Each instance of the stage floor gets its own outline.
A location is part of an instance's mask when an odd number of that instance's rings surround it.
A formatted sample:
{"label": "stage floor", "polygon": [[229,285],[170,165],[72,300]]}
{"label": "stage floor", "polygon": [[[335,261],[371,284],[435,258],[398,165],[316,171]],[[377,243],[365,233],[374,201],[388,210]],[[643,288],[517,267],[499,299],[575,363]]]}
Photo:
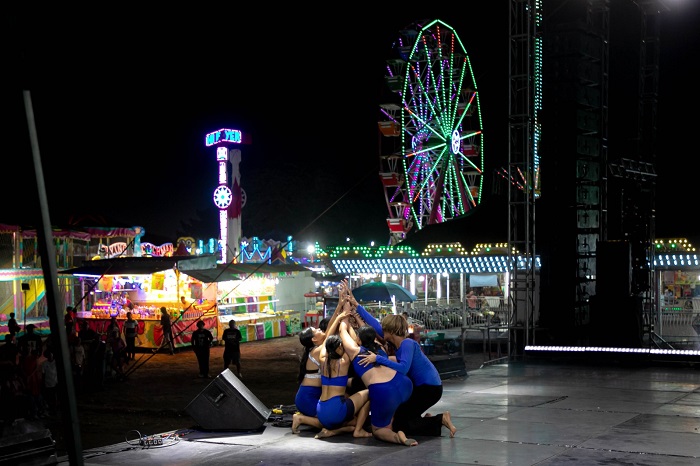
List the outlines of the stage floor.
{"label": "stage floor", "polygon": [[[578,363],[574,364],[537,360],[484,366],[465,375],[445,380],[443,399],[430,411],[435,414],[448,409],[458,430],[453,439],[445,428],[442,437],[417,437],[419,445],[411,448],[372,439],[355,439],[348,435],[314,440],[315,430],[303,427],[299,435],[292,434],[290,427],[278,427],[268,420],[261,429],[253,432],[207,432],[188,425],[165,438],[163,446],[143,446],[120,443],[82,452],[85,465],[252,465],[408,465],[501,465],[505,466],[554,465],[626,464],[658,466],[695,465],[700,464],[700,369],[697,365],[657,366],[623,366]],[[57,464],[68,465],[68,457],[61,457]]]}

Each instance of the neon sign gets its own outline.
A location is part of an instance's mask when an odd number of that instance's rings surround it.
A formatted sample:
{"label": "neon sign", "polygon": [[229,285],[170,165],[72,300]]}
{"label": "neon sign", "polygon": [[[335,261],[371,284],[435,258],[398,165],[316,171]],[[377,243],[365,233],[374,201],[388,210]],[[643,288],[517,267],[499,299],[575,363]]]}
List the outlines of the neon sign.
{"label": "neon sign", "polygon": [[242,139],[242,134],[240,130],[230,129],[221,129],[212,133],[208,133],[205,137],[205,143],[207,147],[217,144],[226,142],[231,143],[235,143],[239,144],[243,142]]}

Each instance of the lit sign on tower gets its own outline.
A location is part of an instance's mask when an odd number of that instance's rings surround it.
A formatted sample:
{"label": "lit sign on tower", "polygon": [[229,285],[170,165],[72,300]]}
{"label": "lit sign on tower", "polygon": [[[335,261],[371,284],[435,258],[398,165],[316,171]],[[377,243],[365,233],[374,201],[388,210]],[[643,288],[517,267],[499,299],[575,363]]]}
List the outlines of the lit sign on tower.
{"label": "lit sign on tower", "polygon": [[205,143],[207,147],[217,144],[226,142],[231,143],[235,143],[239,144],[243,142],[242,139],[242,135],[241,131],[237,130],[227,129],[220,129],[220,130],[207,134],[205,138]]}

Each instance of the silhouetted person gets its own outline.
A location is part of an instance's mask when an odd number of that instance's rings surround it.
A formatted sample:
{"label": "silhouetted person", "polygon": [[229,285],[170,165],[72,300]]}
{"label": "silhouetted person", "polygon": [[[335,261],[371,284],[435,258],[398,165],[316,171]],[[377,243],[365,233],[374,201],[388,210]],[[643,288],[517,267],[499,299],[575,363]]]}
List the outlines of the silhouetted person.
{"label": "silhouetted person", "polygon": [[67,306],[65,312],[64,318],[64,322],[67,334],[70,336],[74,335],[76,331],[75,323],[77,316],[75,311],[72,306]]}
{"label": "silhouetted person", "polygon": [[8,325],[7,323],[8,328],[8,332],[13,334],[16,335],[20,332],[21,329],[19,325],[16,320],[14,311],[9,316]]}
{"label": "silhouetted person", "polygon": [[125,352],[125,359],[128,361],[135,359],[135,347],[137,332],[138,322],[134,320],[131,311],[126,313],[127,320],[123,324],[123,328],[126,347]]}
{"label": "silhouetted person", "polygon": [[213,336],[209,330],[204,328],[205,324],[201,319],[196,322],[197,328],[191,335],[191,342],[198,362],[200,378],[210,378],[209,371],[210,348],[213,340]]}
{"label": "silhouetted person", "polygon": [[22,348],[27,347],[29,353],[36,351],[40,354],[43,350],[42,345],[43,344],[42,337],[34,332],[35,328],[35,324],[27,324],[25,330],[25,334],[18,338],[18,345],[21,355],[22,351]]}
{"label": "silhouetted person", "polygon": [[56,360],[53,353],[50,349],[46,349],[43,354],[46,359],[42,364],[41,368],[43,383],[43,396],[47,406],[49,415],[54,416],[58,414],[58,376]]}
{"label": "silhouetted person", "polygon": [[224,331],[222,337],[225,344],[225,348],[223,353],[224,369],[225,371],[232,363],[236,366],[237,372],[237,376],[241,379],[240,347],[240,343],[242,339],[242,335],[240,331],[236,326],[235,322],[232,318],[229,322],[229,328]]}
{"label": "silhouetted person", "polygon": [[160,321],[163,333],[163,340],[161,344],[161,348],[165,347],[166,343],[169,345],[170,354],[173,355],[175,346],[172,328],[172,324],[171,317],[168,313],[165,307],[160,307],[161,317]]}

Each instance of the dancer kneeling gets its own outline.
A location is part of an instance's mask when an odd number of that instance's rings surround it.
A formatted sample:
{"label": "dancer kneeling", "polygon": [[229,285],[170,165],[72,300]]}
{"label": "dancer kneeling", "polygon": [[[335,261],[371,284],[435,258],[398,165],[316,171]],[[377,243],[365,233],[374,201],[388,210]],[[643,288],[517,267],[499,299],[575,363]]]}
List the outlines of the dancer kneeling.
{"label": "dancer kneeling", "polygon": [[371,422],[373,434],[377,439],[391,443],[397,443],[408,446],[414,446],[418,444],[416,440],[407,438],[403,431],[394,432],[392,424],[394,414],[398,406],[408,400],[412,392],[412,383],[408,377],[386,366],[379,365],[361,366],[357,355],[366,353],[370,350],[376,354],[379,345],[375,342],[376,332],[371,326],[363,326],[358,329],[357,337],[361,346],[349,333],[347,322],[343,320],[340,324],[340,333],[346,353],[351,360],[355,371],[362,379],[369,392],[369,397],[371,404]]}
{"label": "dancer kneeling", "polygon": [[[320,354],[322,391],[317,406],[317,416],[324,428],[315,438],[326,438],[345,432],[353,432],[353,437],[371,437],[372,434],[364,430],[363,426],[369,414],[369,392],[366,388],[346,398],[346,390],[348,379],[348,373],[351,361],[345,352],[341,338],[337,335],[328,335]],[[349,304],[345,303],[345,311],[339,315],[341,319],[350,315]]]}
{"label": "dancer kneeling", "polygon": [[304,424],[319,429],[324,429],[317,416],[317,405],[322,393],[322,380],[320,371],[321,363],[321,352],[324,351],[326,337],[336,332],[340,322],[341,308],[341,302],[331,318],[327,328],[306,327],[299,335],[300,340],[305,350],[300,362],[300,369],[298,379],[299,387],[295,397],[295,401],[298,412],[293,415],[292,433],[296,434],[300,433],[299,427]]}

